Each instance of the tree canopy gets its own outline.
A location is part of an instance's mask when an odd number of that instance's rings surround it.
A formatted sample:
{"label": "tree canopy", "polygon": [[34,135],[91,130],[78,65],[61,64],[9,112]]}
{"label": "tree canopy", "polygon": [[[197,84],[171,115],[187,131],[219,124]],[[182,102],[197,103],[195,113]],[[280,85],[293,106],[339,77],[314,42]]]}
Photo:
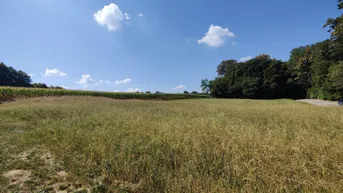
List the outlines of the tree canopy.
{"label": "tree canopy", "polygon": [[5,86],[24,87],[29,87],[32,81],[31,80],[30,76],[28,75],[24,72],[20,70],[18,71],[11,67],[7,67],[4,63],[0,63],[0,86]]}

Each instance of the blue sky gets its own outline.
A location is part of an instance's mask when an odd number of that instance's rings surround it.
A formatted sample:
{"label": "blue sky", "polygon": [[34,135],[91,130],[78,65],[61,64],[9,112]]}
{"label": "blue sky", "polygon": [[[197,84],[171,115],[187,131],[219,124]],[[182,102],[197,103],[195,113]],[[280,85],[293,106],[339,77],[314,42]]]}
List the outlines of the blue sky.
{"label": "blue sky", "polygon": [[216,67],[222,60],[231,59],[243,60],[265,53],[278,59],[287,60],[291,49],[303,45],[314,43],[328,38],[329,34],[322,27],[328,17],[336,17],[339,13],[336,6],[337,0],[318,0],[309,2],[296,0],[281,1],[269,0],[157,0],[0,0],[0,7],[0,60],[6,64],[31,74],[34,82],[43,82],[49,85],[62,85],[67,88],[112,91],[158,91],[167,92],[200,91],[200,80],[204,78],[212,78],[216,76]]}

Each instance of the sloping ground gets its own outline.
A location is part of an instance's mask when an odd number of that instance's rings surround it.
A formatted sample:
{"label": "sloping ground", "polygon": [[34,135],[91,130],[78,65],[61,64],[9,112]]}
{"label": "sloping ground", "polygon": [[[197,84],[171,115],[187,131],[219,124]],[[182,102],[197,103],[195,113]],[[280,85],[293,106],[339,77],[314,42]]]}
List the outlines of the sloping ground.
{"label": "sloping ground", "polygon": [[333,101],[328,101],[316,99],[300,99],[302,100],[298,100],[296,101],[304,102],[315,105],[322,106],[339,106],[338,103],[339,102]]}

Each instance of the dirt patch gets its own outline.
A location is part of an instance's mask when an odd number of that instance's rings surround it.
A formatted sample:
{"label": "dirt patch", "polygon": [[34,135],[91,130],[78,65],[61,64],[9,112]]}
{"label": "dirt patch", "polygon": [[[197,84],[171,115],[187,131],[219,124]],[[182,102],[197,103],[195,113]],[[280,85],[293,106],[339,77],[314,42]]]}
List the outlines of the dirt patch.
{"label": "dirt patch", "polygon": [[[18,167],[12,164],[11,168],[16,168],[15,170],[10,170],[3,174],[3,175],[8,181],[7,191],[12,192],[71,192],[91,192],[91,186],[78,181],[70,174],[66,171],[64,169],[51,152],[41,147],[37,146],[37,147],[30,148],[23,151],[16,155],[13,155],[11,160],[14,163],[20,163]],[[17,168],[26,168],[28,168],[29,169],[23,170]]]}
{"label": "dirt patch", "polygon": [[63,171],[59,171],[58,173],[57,171],[57,176],[61,178],[66,179],[68,176],[67,172]]}
{"label": "dirt patch", "polygon": [[52,167],[58,164],[55,162],[53,155],[47,150],[43,150],[40,148],[30,148],[32,149],[28,149],[22,152],[16,156],[15,155],[15,159],[16,159],[27,162],[32,161],[33,156],[34,157],[38,157],[45,162],[45,166],[50,166]]}
{"label": "dirt patch", "polygon": [[34,149],[29,149],[27,150],[26,150],[22,152],[18,155],[14,158],[16,158],[22,161],[26,161],[25,162],[29,160],[29,156],[33,153]]}
{"label": "dirt patch", "polygon": [[22,189],[23,187],[25,182],[31,179],[31,171],[25,170],[11,170],[3,174],[4,177],[10,180],[10,185],[19,185]]}
{"label": "dirt patch", "polygon": [[49,151],[45,150],[43,151],[42,151],[38,154],[40,155],[40,159],[42,159],[45,163],[46,165],[51,166],[55,165],[55,162],[53,156]]}

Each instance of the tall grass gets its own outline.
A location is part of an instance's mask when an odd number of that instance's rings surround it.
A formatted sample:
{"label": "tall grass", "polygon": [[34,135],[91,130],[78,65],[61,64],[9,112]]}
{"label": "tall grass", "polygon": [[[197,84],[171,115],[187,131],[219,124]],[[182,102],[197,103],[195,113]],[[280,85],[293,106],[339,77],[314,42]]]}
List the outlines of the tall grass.
{"label": "tall grass", "polygon": [[260,101],[246,100],[219,100],[215,99],[168,101],[111,100],[91,97],[52,97],[48,98],[20,100],[12,103],[5,103],[0,106],[0,115],[8,126],[19,122],[22,127],[20,132],[16,130],[16,137],[11,140],[11,145],[33,146],[38,144],[47,148],[59,159],[68,172],[81,181],[95,186],[97,179],[101,179],[103,192],[109,191],[144,192],[343,192],[343,109],[338,107],[319,107],[287,100]]}
{"label": "tall grass", "polygon": [[118,99],[158,99],[162,100],[181,99],[202,98],[206,98],[210,97],[206,95],[195,94],[191,94],[187,95],[183,94],[168,94],[162,93],[154,94],[148,93],[150,94],[144,93],[129,93],[105,92],[91,91],[79,90],[75,90],[53,89],[31,88],[6,87],[5,87],[0,87],[0,101],[13,100],[11,99],[18,98],[36,97],[49,96],[89,96],[104,97]]}

